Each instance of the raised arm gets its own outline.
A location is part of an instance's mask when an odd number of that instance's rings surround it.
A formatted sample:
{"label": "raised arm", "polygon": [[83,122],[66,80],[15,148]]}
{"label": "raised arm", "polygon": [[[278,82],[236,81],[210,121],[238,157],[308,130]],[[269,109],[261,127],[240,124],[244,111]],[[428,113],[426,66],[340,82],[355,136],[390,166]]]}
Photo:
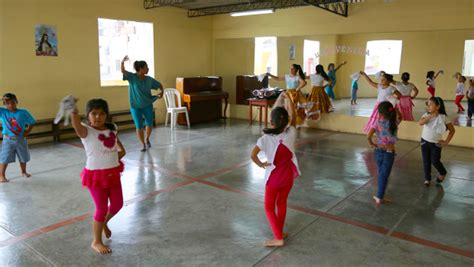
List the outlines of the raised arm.
{"label": "raised arm", "polygon": [[436,79],[437,78],[439,74],[443,74],[443,72],[444,71],[440,70],[434,75],[433,79]]}
{"label": "raised arm", "polygon": [[268,76],[273,79],[279,81],[284,81],[285,79],[284,75],[283,77],[276,76],[269,73],[267,73],[267,77]]}
{"label": "raised arm", "polygon": [[347,64],[347,61],[344,61],[344,62],[340,64],[336,67],[334,71],[336,72],[339,68],[340,69],[343,65]]}
{"label": "raised arm", "polygon": [[87,137],[87,128],[81,124],[81,119],[79,114],[77,108],[71,113],[71,123],[76,133],[80,138],[84,138]]}
{"label": "raised arm", "polygon": [[127,55],[122,59],[121,64],[121,71],[123,75],[124,73],[124,76],[127,72],[124,65],[125,61],[128,61],[129,59],[128,55]]}
{"label": "raised arm", "polygon": [[375,82],[370,79],[370,78],[365,72],[361,71],[360,74],[364,76],[368,82],[369,84],[370,85],[375,88],[378,88],[378,83]]}

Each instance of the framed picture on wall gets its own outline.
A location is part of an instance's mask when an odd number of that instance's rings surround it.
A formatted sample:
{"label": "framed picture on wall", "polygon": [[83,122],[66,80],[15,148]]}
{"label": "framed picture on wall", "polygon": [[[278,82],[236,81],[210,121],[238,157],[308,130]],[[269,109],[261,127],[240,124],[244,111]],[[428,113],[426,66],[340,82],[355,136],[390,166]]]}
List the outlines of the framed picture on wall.
{"label": "framed picture on wall", "polygon": [[35,25],[35,52],[37,56],[58,56],[57,37],[57,33],[56,26],[40,24]]}
{"label": "framed picture on wall", "polygon": [[289,60],[295,60],[295,55],[296,51],[295,51],[296,49],[294,44],[291,44],[289,47]]}

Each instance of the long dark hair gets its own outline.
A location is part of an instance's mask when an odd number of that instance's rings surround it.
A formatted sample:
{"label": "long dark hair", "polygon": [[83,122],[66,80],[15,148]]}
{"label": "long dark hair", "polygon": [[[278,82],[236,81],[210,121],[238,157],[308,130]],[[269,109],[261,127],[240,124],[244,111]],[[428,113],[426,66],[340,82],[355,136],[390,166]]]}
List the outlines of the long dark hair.
{"label": "long dark hair", "polygon": [[393,75],[386,73],[384,73],[383,76],[388,82],[390,84],[392,81],[393,83]]}
{"label": "long dark hair", "polygon": [[439,114],[447,115],[443,99],[440,97],[432,97],[428,100],[431,101],[437,106],[439,106]]}
{"label": "long dark hair", "polygon": [[427,78],[433,79],[433,78],[435,74],[435,72],[433,71],[428,71],[426,77]]}
{"label": "long dark hair", "polygon": [[379,103],[378,110],[379,114],[384,118],[389,120],[389,130],[391,134],[395,136],[397,132],[398,128],[397,121],[397,113],[394,107],[390,102],[386,101]]}
{"label": "long dark hair", "polygon": [[92,99],[87,102],[86,107],[86,118],[88,118],[90,112],[95,109],[99,109],[105,112],[106,114],[106,121],[105,125],[108,129],[112,131],[116,131],[117,130],[115,126],[115,124],[108,122],[109,118],[109,110],[107,101],[103,99]]}
{"label": "long dark hair", "polygon": [[266,134],[274,134],[276,135],[282,133],[285,129],[289,122],[289,115],[286,109],[282,107],[276,107],[272,110],[271,115],[271,121],[274,126],[274,128],[266,128],[262,131]]}
{"label": "long dark hair", "polygon": [[48,35],[47,34],[43,34],[42,36],[37,50],[43,52],[42,50],[42,46],[44,42],[45,43],[51,48],[52,48],[52,46],[49,42],[48,40],[45,40],[45,36],[48,37]]}
{"label": "long dark hair", "polygon": [[329,78],[324,69],[323,65],[320,64],[316,66],[316,73],[321,75],[324,79],[324,80],[329,81]]}
{"label": "long dark hair", "polygon": [[302,65],[296,64],[292,64],[293,68],[295,68],[297,72],[298,76],[299,75],[304,81],[305,79],[306,78],[301,66]]}
{"label": "long dark hair", "polygon": [[410,80],[410,74],[408,72],[404,72],[401,76],[402,81],[407,82]]}
{"label": "long dark hair", "polygon": [[147,65],[146,61],[135,61],[134,64],[134,70],[135,68],[136,72],[139,72],[139,70],[145,67],[146,65],[147,67]]}

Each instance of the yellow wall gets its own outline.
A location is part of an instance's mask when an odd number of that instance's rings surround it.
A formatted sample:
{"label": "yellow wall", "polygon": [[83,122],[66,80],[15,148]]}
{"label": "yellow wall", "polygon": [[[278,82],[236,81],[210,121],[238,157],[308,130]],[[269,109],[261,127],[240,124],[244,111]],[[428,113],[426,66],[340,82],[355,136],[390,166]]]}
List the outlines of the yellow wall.
{"label": "yellow wall", "polygon": [[[0,26],[0,46],[2,53],[0,75],[0,94],[10,90],[18,95],[20,102],[20,106],[28,109],[38,118],[54,118],[60,98],[67,94],[73,94],[81,99],[80,107],[83,108],[86,100],[95,97],[102,97],[108,100],[112,110],[128,109],[129,105],[127,91],[127,87],[100,87],[97,21],[99,17],[107,18],[153,22],[154,28],[155,73],[151,75],[162,81],[165,87],[175,87],[175,80],[177,76],[207,75],[212,74],[212,17],[188,19],[184,10],[170,8],[144,10],[142,0],[111,0],[107,1],[85,0],[78,1],[74,0],[0,0],[3,10],[1,17],[3,22]],[[34,36],[34,27],[37,23],[56,25],[58,32],[58,57],[35,57]],[[164,114],[163,101],[159,101],[157,105],[160,110],[158,114]]]}
{"label": "yellow wall", "polygon": [[436,30],[473,29],[472,15],[474,10],[474,0],[396,0],[388,4],[383,0],[367,0],[363,3],[351,4],[348,17],[344,18],[315,7],[306,7],[277,10],[274,14],[257,16],[239,17],[231,17],[227,15],[215,16],[213,20],[214,38],[218,39],[227,38],[243,38],[272,35],[279,36],[293,36],[317,34],[349,34],[358,33],[381,32],[427,31]]}

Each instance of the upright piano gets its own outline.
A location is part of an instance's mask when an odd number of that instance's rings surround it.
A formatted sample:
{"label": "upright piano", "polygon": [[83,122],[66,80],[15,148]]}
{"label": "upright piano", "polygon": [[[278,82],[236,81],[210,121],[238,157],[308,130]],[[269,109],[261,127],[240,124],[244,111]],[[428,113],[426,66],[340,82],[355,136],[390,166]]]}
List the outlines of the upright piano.
{"label": "upright piano", "polygon": [[[203,77],[199,77],[192,77],[186,78],[178,77],[176,80],[176,88],[180,93],[184,103],[188,109],[190,121],[191,124],[200,122],[216,120],[222,118],[226,118],[226,113],[229,93],[222,90],[222,77],[211,76]],[[178,117],[178,123],[186,126],[186,120],[184,114],[180,114]],[[225,101],[224,113],[222,113],[222,99],[226,100]]]}
{"label": "upright piano", "polygon": [[257,76],[253,75],[240,75],[236,76],[236,104],[244,105],[248,105],[248,103],[247,99],[253,97],[252,92],[254,90],[258,89],[267,88],[268,86],[268,77],[265,77],[261,82],[259,81],[258,80]]}

